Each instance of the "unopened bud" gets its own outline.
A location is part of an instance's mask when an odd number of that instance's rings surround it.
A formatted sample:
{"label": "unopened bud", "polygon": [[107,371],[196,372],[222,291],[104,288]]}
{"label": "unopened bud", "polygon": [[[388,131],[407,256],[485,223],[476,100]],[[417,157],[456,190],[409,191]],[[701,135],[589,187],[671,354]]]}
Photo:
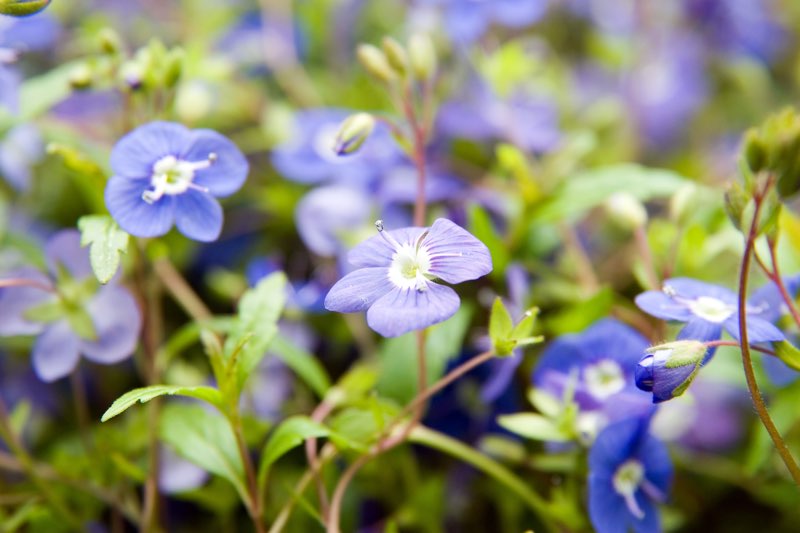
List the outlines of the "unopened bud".
{"label": "unopened bud", "polygon": [[105,54],[113,55],[119,53],[122,48],[121,40],[117,32],[112,29],[107,27],[107,28],[102,29],[98,36],[98,40],[100,48]]}
{"label": "unopened bud", "polygon": [[614,223],[627,230],[632,231],[645,225],[647,221],[647,214],[646,210],[640,201],[632,194],[625,192],[619,192],[610,196],[605,203],[605,207],[608,214]]}
{"label": "unopened bud", "polygon": [[120,79],[128,89],[135,91],[142,88],[144,77],[144,70],[138,62],[134,61],[129,61],[122,65],[120,72]]}
{"label": "unopened bud", "polygon": [[766,147],[757,130],[751,129],[746,134],[744,142],[744,154],[749,167],[752,172],[756,173],[764,169],[768,161],[768,152]]}
{"label": "unopened bud", "polygon": [[429,36],[425,34],[415,34],[410,37],[408,47],[408,53],[411,67],[415,76],[421,80],[426,80],[433,76],[437,67],[437,60],[436,51],[433,42]]}
{"label": "unopened bud", "polygon": [[647,352],[645,356],[638,364],[635,371],[635,381],[638,388],[644,391],[653,393],[653,403],[659,403],[681,395],[686,391],[691,383],[695,378],[705,358],[708,348],[704,343],[694,340],[681,340],[652,347]]}
{"label": "unopened bud", "polygon": [[69,83],[72,88],[76,90],[83,90],[91,87],[93,80],[93,72],[91,68],[88,64],[82,63],[73,68],[69,76]]}
{"label": "unopened bud", "polygon": [[399,77],[390,64],[385,54],[375,46],[367,44],[360,44],[357,48],[357,58],[364,68],[372,75],[383,82],[390,83],[395,81]]}
{"label": "unopened bud", "polygon": [[50,0],[0,0],[0,15],[7,15],[15,17],[23,17],[35,14],[45,9],[50,4]]}
{"label": "unopened bud", "polygon": [[390,65],[394,70],[403,75],[408,71],[408,55],[403,47],[397,41],[390,37],[385,37],[382,41],[382,49]]}
{"label": "unopened bud", "polygon": [[360,148],[373,131],[375,125],[375,121],[371,114],[361,112],[351,115],[342,123],[336,137],[333,149],[337,155],[342,155],[354,153]]}

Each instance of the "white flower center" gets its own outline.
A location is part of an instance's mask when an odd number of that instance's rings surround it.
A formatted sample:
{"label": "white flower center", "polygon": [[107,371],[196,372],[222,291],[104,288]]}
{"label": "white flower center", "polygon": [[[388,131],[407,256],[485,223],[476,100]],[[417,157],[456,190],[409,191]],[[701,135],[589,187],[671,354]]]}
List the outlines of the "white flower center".
{"label": "white flower center", "polygon": [[633,459],[629,459],[618,467],[614,474],[612,481],[613,487],[616,492],[624,498],[628,510],[638,519],[642,519],[645,513],[639,506],[635,498],[635,493],[644,480],[644,467],[640,461]]}
{"label": "white flower center", "polygon": [[153,204],[165,195],[176,195],[184,193],[190,188],[204,192],[209,190],[193,183],[196,171],[210,167],[217,159],[216,153],[210,153],[207,160],[194,162],[182,160],[170,155],[161,158],[153,165],[152,174],[150,180],[151,188],[142,193],[142,199],[149,204]]}
{"label": "white flower center", "polygon": [[625,388],[625,376],[619,364],[613,360],[607,359],[603,359],[594,364],[587,366],[583,372],[583,378],[589,393],[597,399],[604,400]]}
{"label": "white flower center", "polygon": [[404,289],[415,289],[419,291],[423,291],[427,289],[428,277],[426,277],[431,264],[429,255],[424,246],[411,244],[406,243],[400,246],[393,255],[391,264],[389,268],[389,278],[392,283],[399,288]]}
{"label": "white flower center", "polygon": [[687,301],[687,305],[693,314],[708,321],[715,323],[721,323],[728,319],[737,309],[733,306],[713,297],[702,296],[696,299]]}

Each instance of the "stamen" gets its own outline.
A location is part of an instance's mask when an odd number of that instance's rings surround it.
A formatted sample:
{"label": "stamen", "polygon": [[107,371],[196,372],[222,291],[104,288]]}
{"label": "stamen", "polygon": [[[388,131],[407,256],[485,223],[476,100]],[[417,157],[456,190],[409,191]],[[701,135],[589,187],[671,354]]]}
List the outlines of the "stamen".
{"label": "stamen", "polygon": [[199,161],[195,162],[184,162],[185,166],[193,171],[206,169],[212,166],[218,159],[218,155],[212,151],[208,155],[206,160]]}
{"label": "stamen", "polygon": [[379,219],[375,222],[375,226],[380,235],[396,250],[401,250],[402,246],[395,238],[391,236],[390,232],[384,230],[384,226],[383,221]]}
{"label": "stamen", "polygon": [[193,183],[189,183],[187,186],[188,188],[199,191],[204,193],[208,193],[209,189],[206,187],[200,186]]}
{"label": "stamen", "polygon": [[664,285],[662,289],[663,293],[670,297],[675,297],[677,296],[677,292],[672,286],[668,285]]}

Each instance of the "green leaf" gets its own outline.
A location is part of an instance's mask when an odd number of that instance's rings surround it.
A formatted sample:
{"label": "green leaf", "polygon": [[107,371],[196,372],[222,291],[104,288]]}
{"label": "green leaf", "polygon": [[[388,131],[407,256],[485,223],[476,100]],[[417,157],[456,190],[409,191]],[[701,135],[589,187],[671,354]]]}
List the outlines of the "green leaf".
{"label": "green leaf", "polygon": [[[228,363],[233,365],[237,389],[241,390],[245,382],[264,356],[268,347],[278,331],[277,323],[286,301],[286,276],[281,272],[276,272],[261,280],[255,287],[244,294],[239,303],[237,320],[224,345],[224,352],[229,359]],[[236,360],[232,359],[237,354]]]}
{"label": "green leaf", "polygon": [[178,395],[196,398],[207,402],[215,406],[219,406],[223,405],[222,399],[218,390],[214,388],[206,386],[199,386],[191,387],[168,385],[155,385],[147,387],[139,388],[130,391],[117,399],[102,416],[101,421],[104,422],[120,414],[138,402],[145,403],[157,397],[165,395]]}
{"label": "green leaf", "polygon": [[500,297],[496,297],[492,307],[489,322],[489,334],[494,346],[496,355],[508,355],[514,347],[514,343],[509,343],[512,331],[514,327],[511,316]]}
{"label": "green leaf", "polygon": [[785,340],[779,342],[773,343],[777,356],[788,366],[796,370],[800,370],[800,350],[790,342]]}
{"label": "green leaf", "polygon": [[230,481],[238,491],[243,502],[249,498],[244,478],[244,469],[234,434],[228,421],[218,413],[212,412],[200,405],[173,403],[167,405],[162,413],[160,428],[161,438],[175,449],[178,454],[206,470]]}
{"label": "green leaf", "polygon": [[[412,332],[398,337],[387,339],[382,343],[379,352],[381,372],[377,387],[381,395],[392,399],[402,404],[408,403],[416,394],[417,386],[417,359],[416,334]],[[460,353],[472,314],[472,308],[468,305],[463,305],[451,319],[426,329],[426,362],[428,383],[432,383],[442,376],[449,360]]]}
{"label": "green leaf", "polygon": [[606,286],[586,300],[577,303],[555,314],[551,313],[546,318],[548,329],[557,334],[563,334],[581,331],[595,321],[608,315],[614,302],[614,293],[611,287]]}
{"label": "green leaf", "polygon": [[525,311],[523,318],[516,325],[511,333],[511,338],[520,341],[529,338],[533,332],[535,324],[539,314],[539,308],[533,307]]}
{"label": "green leaf", "polygon": [[126,253],[130,236],[120,229],[114,220],[108,215],[90,215],[79,218],[78,224],[81,234],[81,246],[90,245],[90,260],[92,268],[99,282],[104,284],[109,282],[118,270],[120,263],[120,253]]}
{"label": "green leaf", "polygon": [[314,356],[305,350],[297,346],[279,334],[274,340],[270,348],[271,353],[277,356],[303,380],[321,399],[331,386],[331,381],[325,369]]}
{"label": "green leaf", "polygon": [[22,84],[20,99],[21,106],[20,113],[20,119],[24,121],[34,118],[46,112],[54,105],[67,97],[71,93],[70,78],[73,71],[82,62],[76,61],[55,68],[42,75],[27,80]]}
{"label": "green leaf", "polygon": [[537,440],[557,442],[565,442],[569,440],[569,436],[564,434],[552,421],[545,417],[534,413],[520,413],[498,417],[497,421],[500,426],[512,432],[525,437]]}
{"label": "green leaf", "polygon": [[327,437],[331,431],[324,425],[305,416],[294,416],[280,423],[270,436],[263,450],[258,476],[260,486],[262,486],[268,474],[269,469],[274,462],[291,450],[302,444],[307,439],[313,437]]}
{"label": "green leaf", "polygon": [[686,178],[669,170],[648,168],[634,164],[617,164],[581,172],[570,177],[558,190],[553,198],[543,203],[534,213],[534,222],[564,222],[573,221],[580,218],[589,210],[600,205],[613,194],[619,192],[628,192],[641,201],[670,197],[684,185],[691,182]]}

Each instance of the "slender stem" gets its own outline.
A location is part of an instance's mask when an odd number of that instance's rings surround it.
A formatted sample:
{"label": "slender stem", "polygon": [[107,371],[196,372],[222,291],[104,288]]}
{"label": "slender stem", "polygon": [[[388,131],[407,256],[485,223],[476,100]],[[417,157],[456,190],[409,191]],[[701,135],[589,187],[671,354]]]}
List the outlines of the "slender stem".
{"label": "slender stem", "polygon": [[[323,520],[327,520],[329,504],[327,491],[321,475],[321,465],[317,455],[317,438],[311,437],[306,440],[305,445],[306,455],[310,470],[316,484],[320,506],[320,510]],[[312,413],[311,418],[317,422],[322,422],[331,412],[334,408],[336,404],[323,400],[315,409]]]}
{"label": "slender stem", "polygon": [[573,256],[575,264],[578,281],[584,290],[593,295],[598,289],[600,284],[591,261],[574,229],[571,225],[565,223],[560,225],[561,233],[567,249]]}
{"label": "slender stem", "polygon": [[[742,263],[740,272],[738,294],[738,313],[740,337],[740,343],[744,372],[749,391],[755,408],[761,421],[772,440],[778,453],[785,464],[796,484],[800,486],[800,469],[770,416],[758,386],[754,371],[748,338],[746,304],[747,306],[747,288],[751,261],[757,233],[763,196],[754,194],[755,207],[752,221],[747,235]],[[772,183],[768,182],[764,192]]]}
{"label": "slender stem", "polygon": [[153,267],[155,272],[163,284],[177,302],[189,316],[199,321],[210,319],[213,315],[206,305],[189,284],[180,272],[175,267],[169,259],[165,258],[161,258],[154,262]]}
{"label": "slender stem", "polygon": [[90,454],[93,449],[91,438],[89,410],[84,384],[80,374],[79,367],[76,367],[70,375],[70,381],[73,394],[72,393],[78,423],[81,440],[86,452]]}
{"label": "slender stem", "polygon": [[0,288],[25,287],[36,288],[48,292],[56,292],[54,287],[49,284],[35,280],[23,278],[8,278],[6,279],[0,279]]}
{"label": "slender stem", "polygon": [[[704,343],[706,347],[717,347],[722,346],[739,347],[741,346],[739,342],[731,341],[718,340],[716,341],[710,341]],[[755,345],[751,345],[750,349],[769,355],[773,356],[777,356],[776,352],[772,350]]]}
{"label": "slender stem", "polygon": [[783,299],[787,306],[792,317],[796,324],[800,327],[800,313],[798,310],[793,298],[788,291],[781,276],[777,259],[777,243],[773,240],[768,240],[769,248],[772,265],[772,279],[777,286],[781,294]]}
{"label": "slender stem", "polygon": [[644,226],[640,225],[634,231],[634,236],[638,250],[644,265],[646,274],[650,285],[650,289],[658,290],[660,286],[660,282],[651,250],[648,241]]}
{"label": "slender stem", "polygon": [[413,105],[412,93],[410,87],[406,87],[402,101],[402,108],[411,129],[413,146],[413,159],[417,174],[417,183],[413,222],[415,226],[423,227],[426,223],[426,133],[424,124],[420,123]]}
{"label": "slender stem", "polygon": [[258,488],[254,465],[245,441],[241,421],[238,412],[234,412],[230,420],[233,427],[236,440],[239,451],[245,470],[247,480],[250,499],[247,506],[257,533],[264,533],[263,512],[263,507]]}

